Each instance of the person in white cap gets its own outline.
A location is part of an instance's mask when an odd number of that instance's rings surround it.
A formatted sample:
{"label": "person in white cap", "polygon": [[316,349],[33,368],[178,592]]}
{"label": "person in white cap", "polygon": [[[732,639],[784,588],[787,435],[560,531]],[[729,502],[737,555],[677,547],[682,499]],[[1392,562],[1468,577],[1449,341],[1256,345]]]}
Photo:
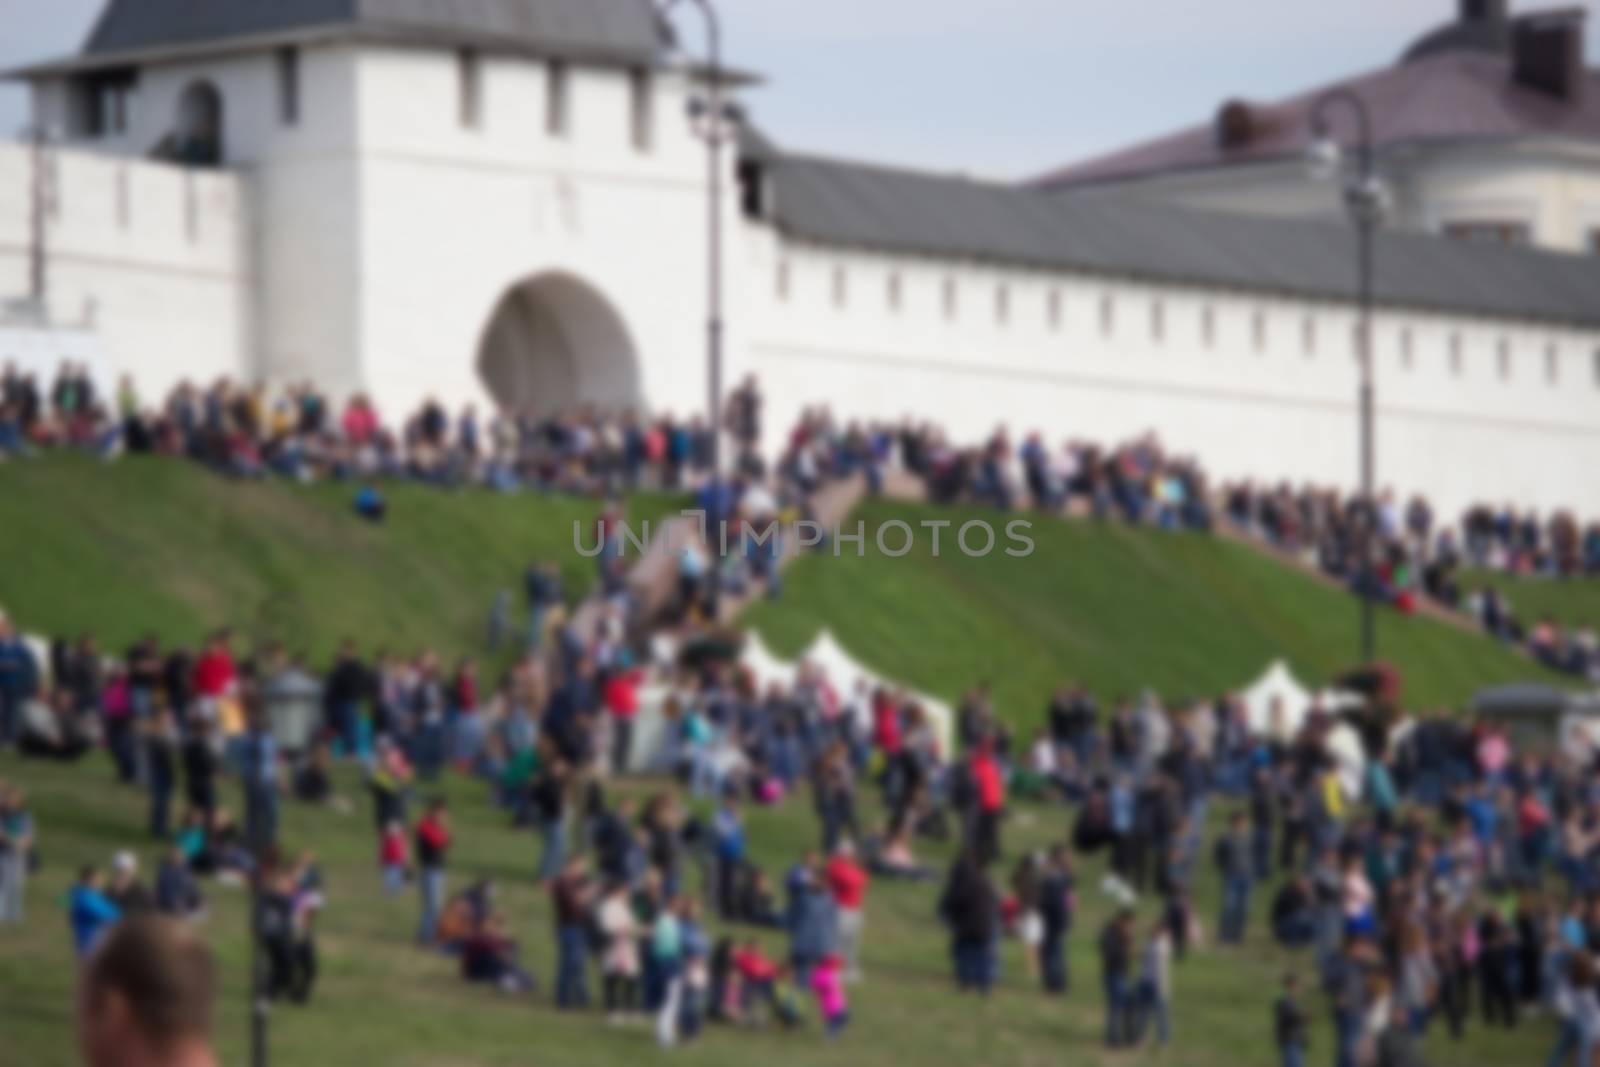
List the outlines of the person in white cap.
{"label": "person in white cap", "polygon": [[121,850],[115,854],[112,866],[112,875],[106,894],[124,916],[145,912],[151,909],[152,901],[149,890],[138,881],[139,866],[137,856],[130,850]]}

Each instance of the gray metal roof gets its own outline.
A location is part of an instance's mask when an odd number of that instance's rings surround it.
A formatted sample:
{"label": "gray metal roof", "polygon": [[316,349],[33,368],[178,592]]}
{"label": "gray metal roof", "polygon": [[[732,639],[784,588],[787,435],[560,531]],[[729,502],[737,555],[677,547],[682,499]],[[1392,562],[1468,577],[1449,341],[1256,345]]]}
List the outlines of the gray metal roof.
{"label": "gray metal roof", "polygon": [[531,48],[544,52],[649,59],[657,54],[663,42],[661,26],[650,0],[110,0],[84,46],[85,56],[98,57],[301,32],[318,33],[339,29],[389,36],[449,42],[458,41]]}
{"label": "gray metal roof", "polygon": [[[1241,216],[1159,205],[1111,189],[1048,193],[1030,188],[778,152],[764,161],[774,189],[772,217],[780,231],[793,238],[895,253],[967,259],[1336,300],[1356,297],[1354,232],[1345,224]],[[1533,319],[1600,327],[1600,259],[1473,244],[1416,233],[1381,233],[1377,253],[1376,294],[1382,304],[1488,316]]]}

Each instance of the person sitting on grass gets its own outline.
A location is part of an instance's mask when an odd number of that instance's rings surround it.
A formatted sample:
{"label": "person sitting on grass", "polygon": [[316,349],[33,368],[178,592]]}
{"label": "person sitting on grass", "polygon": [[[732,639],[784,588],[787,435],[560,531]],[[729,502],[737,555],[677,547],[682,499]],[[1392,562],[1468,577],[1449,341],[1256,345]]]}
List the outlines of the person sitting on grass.
{"label": "person sitting on grass", "polygon": [[534,977],[520,965],[518,944],[507,931],[505,918],[496,911],[473,918],[473,928],[461,942],[461,975],[466,981],[493,985],[507,993],[531,992],[535,987]]}

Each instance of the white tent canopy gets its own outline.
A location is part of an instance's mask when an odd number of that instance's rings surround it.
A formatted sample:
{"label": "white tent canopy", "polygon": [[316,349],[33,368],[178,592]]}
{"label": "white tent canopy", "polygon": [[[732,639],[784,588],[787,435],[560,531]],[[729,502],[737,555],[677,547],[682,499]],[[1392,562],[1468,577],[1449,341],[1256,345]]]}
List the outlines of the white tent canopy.
{"label": "white tent canopy", "polygon": [[757,683],[764,687],[771,681],[790,686],[798,673],[800,663],[810,664],[819,670],[843,701],[848,701],[852,694],[863,688],[868,690],[880,687],[891,690],[901,690],[921,707],[935,729],[942,752],[948,755],[952,752],[954,712],[946,702],[878,674],[852,657],[828,630],[823,630],[795,661],[785,661],[773,654],[754,630],[747,633],[741,662],[751,673]]}
{"label": "white tent canopy", "polygon": [[[1357,694],[1336,690],[1312,691],[1301,684],[1285,662],[1280,659],[1272,662],[1258,679],[1240,693],[1251,731],[1280,740],[1287,740],[1296,734],[1313,708],[1334,712],[1363,702]],[[1341,783],[1347,795],[1352,798],[1359,795],[1365,772],[1366,761],[1357,732],[1347,724],[1340,723],[1329,732],[1328,747],[1338,761]]]}

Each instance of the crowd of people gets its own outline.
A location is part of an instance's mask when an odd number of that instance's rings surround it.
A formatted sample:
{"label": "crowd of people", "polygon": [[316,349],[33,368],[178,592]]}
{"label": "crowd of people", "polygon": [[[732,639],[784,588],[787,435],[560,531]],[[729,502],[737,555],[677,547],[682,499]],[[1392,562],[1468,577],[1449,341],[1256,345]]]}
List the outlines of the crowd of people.
{"label": "crowd of people", "polygon": [[[951,752],[916,701],[890,690],[835,691],[824,674],[806,665],[793,685],[758,689],[716,631],[689,633],[675,646],[630,644],[621,607],[610,605],[590,635],[559,627],[552,656],[523,655],[485,696],[470,660],[443,671],[435,655],[364,657],[348,644],[320,676],[274,645],[237,660],[233,635],[219,631],[196,653],[146,640],[110,659],[88,638],[58,643],[46,664],[32,664],[8,737],[36,756],[70,756],[104,746],[115,775],[146,790],[149,832],[165,849],[153,892],[144,887],[131,852],[116,856],[110,876],[86,868],[68,902],[74,944],[84,956],[131,914],[198,914],[206,877],[256,885],[271,995],[306,1001],[316,973],[315,920],[324,892],[317,862],[280,841],[278,803],[333,804],[333,761],[357,760],[370,798],[377,892],[418,894],[418,944],[457,958],[462,978],[521,995],[542,988],[486,879],[451,887],[458,828],[436,784],[444,774],[474,775],[508,822],[533,829],[544,843],[532,872],[552,898],[550,997],[560,1010],[586,1010],[596,978],[609,1019],[648,1018],[663,1045],[692,1040],[709,1021],[794,1027],[813,1014],[829,1036],[847,1031],[851,984],[865,979],[866,905],[875,880],[942,882],[936,897],[956,989],[990,996],[1001,982],[1001,939],[1020,940],[1030,977],[1049,995],[1070,994],[1069,952],[1085,894],[1096,890],[1114,905],[1095,937],[1108,1046],[1171,1041],[1176,975],[1192,952],[1228,952],[1247,940],[1258,894],[1271,894],[1266,930],[1293,962],[1278,1000],[1262,1016],[1288,1065],[1305,1063],[1310,1005],[1301,982],[1321,984],[1334,1024],[1336,1067],[1421,1064],[1417,1040],[1436,1024],[1458,1039],[1472,1025],[1515,1027],[1532,1010],[1553,1010],[1560,1023],[1550,1062],[1593,1067],[1600,1037],[1600,811],[1592,754],[1518,752],[1503,731],[1439,712],[1410,721],[1379,695],[1363,725],[1371,758],[1353,794],[1327,742],[1336,721],[1318,711],[1292,732],[1255,722],[1233,697],[1173,707],[1148,696],[1103,710],[1081,686],[1063,686],[1026,740],[1015,738],[980,685],[959,702]],[[764,870],[746,839],[747,807],[807,804],[815,816],[816,844],[782,872]],[[0,791],[0,919],[20,922],[20,881],[38,828],[19,790]],[[1006,848],[1006,816],[1021,804],[1062,805],[1066,830],[1042,850]],[[314,681],[313,715],[286,722],[270,701],[290,677]],[[633,731],[645,686],[663,687],[662,729],[648,741]],[[45,709],[83,744],[62,750],[28,740]],[[245,798],[242,824],[219,804],[218,776],[237,778]],[[1202,878],[1220,887],[1215,925],[1195,907]],[[918,848],[953,848],[955,859],[943,874],[917,856]],[[0,633],[0,680],[24,646]],[[1099,855],[1107,873],[1095,890],[1079,874]],[[622,777],[638,769],[654,773],[647,794]],[[168,821],[175,793],[185,814]]]}
{"label": "crowd of people", "polygon": [[[1259,1016],[1285,1067],[1306,1063],[1313,983],[1332,1017],[1334,1067],[1416,1067],[1421,1037],[1437,1026],[1457,1040],[1472,1026],[1516,1028],[1533,1009],[1558,1019],[1550,1067],[1600,1065],[1600,802],[1593,751],[1519,751],[1503,730],[1441,712],[1408,717],[1391,687],[1375,688],[1358,721],[1367,756],[1354,790],[1330,743],[1337,720],[1315,709],[1297,726],[1253,719],[1237,697],[1170,705],[1149,694],[1105,708],[1075,683],[1052,695],[1036,728],[1019,737],[981,684],[961,698],[949,740],[917,699],[885,687],[838,691],[824,671],[802,663],[793,684],[760,686],[738,660],[738,639],[687,608],[717,568],[691,549],[679,562],[685,610],[664,629],[639,618],[625,585],[608,581],[584,631],[555,569],[538,564],[527,574],[528,634],[512,664],[490,684],[474,660],[341,647],[325,671],[279,644],[247,649],[225,629],[194,650],[150,636],[111,656],[89,635],[55,642],[43,658],[0,616],[0,745],[37,758],[76,759],[103,749],[117,778],[145,796],[144,827],[163,855],[151,889],[129,850],[81,873],[66,902],[73,947],[92,971],[126,931],[203,914],[208,882],[251,886],[268,996],[308,1003],[317,973],[316,926],[326,890],[316,858],[288,847],[278,814],[283,802],[354,808],[335,788],[339,761],[358,764],[371,816],[374,893],[416,893],[418,950],[449,954],[463,979],[523,997],[545,989],[489,878],[461,879],[454,858],[462,834],[439,781],[469,775],[502,818],[542,841],[529,873],[551,897],[549,998],[558,1009],[648,1021],[663,1046],[692,1041],[712,1022],[849,1033],[853,985],[868,980],[869,900],[883,881],[928,882],[957,991],[982,998],[1002,989],[1002,940],[1020,941],[1030,981],[1052,996],[1083,995],[1068,966],[1072,938],[1093,937],[1107,1046],[1169,1043],[1185,959],[1270,936],[1289,965],[1281,990]],[[252,391],[183,389],[155,416],[130,397],[108,418],[86,377],[66,371],[47,399],[7,374],[0,441],[146,447],[190,455],[238,474],[402,476],[603,490],[645,479],[686,486],[707,463],[692,429],[583,416],[497,431],[424,413],[407,423],[389,466],[379,428],[333,417],[309,389],[271,406]],[[826,480],[863,471],[874,486],[894,466],[920,477],[933,498],[1058,509],[1076,499],[1095,514],[1204,530],[1213,522],[1204,474],[1148,438],[1109,452],[1074,444],[1051,456],[1034,437],[1014,451],[1002,432],[978,450],[951,449],[936,430],[837,425],[825,411],[808,412],[789,436],[770,488],[754,450],[761,399],[750,382],[732,404],[740,474],[708,510],[749,520],[794,508]],[[1371,518],[1385,538],[1384,596],[1444,589],[1455,561],[1566,567],[1571,540],[1490,517],[1456,543],[1418,501],[1402,513],[1386,498]],[[1365,510],[1336,497],[1232,486],[1219,497],[1230,518],[1352,580]],[[37,824],[20,789],[0,786],[0,922],[21,922],[30,857],[52,828]],[[781,870],[768,869],[746,833],[750,807],[810,808],[816,840]],[[1043,848],[1007,846],[1009,816],[1025,804],[1061,818]],[[1097,891],[1112,907],[1097,931],[1080,933],[1085,896]],[[610,511],[599,520],[602,557],[614,551]],[[743,563],[775,582],[772,554]],[[1195,903],[1218,888],[1214,926]],[[243,797],[237,814],[222,802],[225,781]],[[954,855],[947,867],[924,860],[921,849]],[[1250,930],[1270,893],[1266,930]]]}
{"label": "crowd of people", "polygon": [[[1389,492],[1381,493],[1370,510],[1359,497],[1326,490],[1265,487],[1243,482],[1222,487],[1225,512],[1236,524],[1281,549],[1313,560],[1324,573],[1366,594],[1411,612],[1421,596],[1470,616],[1495,637],[1525,647],[1534,658],[1552,669],[1588,679],[1600,679],[1600,638],[1593,625],[1564,626],[1552,618],[1521,619],[1500,586],[1488,581],[1467,581],[1462,571],[1491,572],[1552,581],[1581,579],[1600,574],[1600,522],[1583,527],[1566,511],[1541,520],[1534,513],[1480,506],[1469,509],[1458,525],[1437,523],[1434,510],[1421,495],[1402,502]],[[1372,535],[1372,574],[1366,578],[1362,555],[1368,529]]]}
{"label": "crowd of people", "polygon": [[[123,451],[188,457],[234,477],[255,478],[274,474],[297,480],[406,478],[444,485],[479,484],[502,490],[525,487],[593,493],[643,486],[678,490],[701,482],[711,466],[712,437],[703,418],[649,417],[635,413],[505,411],[481,412],[471,403],[453,413],[431,397],[397,424],[384,421],[368,396],[355,393],[341,406],[307,382],[276,391],[223,378],[205,386],[182,381],[163,398],[144,397],[131,377],[123,376],[110,396],[98,387],[85,366],[66,361],[48,386],[9,363],[0,372],[0,458],[48,448],[76,447],[108,455]],[[741,456],[748,455],[761,433],[761,396],[751,381],[731,393],[726,422]]]}

